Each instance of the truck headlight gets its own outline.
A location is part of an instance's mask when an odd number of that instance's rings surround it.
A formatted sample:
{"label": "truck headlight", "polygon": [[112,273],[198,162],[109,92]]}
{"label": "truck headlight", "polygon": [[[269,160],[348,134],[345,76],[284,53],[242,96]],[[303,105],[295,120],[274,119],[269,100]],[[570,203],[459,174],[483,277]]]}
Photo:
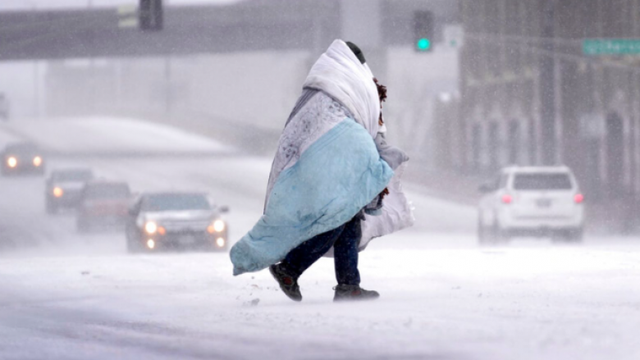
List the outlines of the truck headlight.
{"label": "truck headlight", "polygon": [[14,168],[16,167],[18,162],[16,157],[12,156],[7,159],[7,164],[10,168]]}
{"label": "truck headlight", "polygon": [[155,222],[151,221],[150,221],[145,224],[145,231],[149,234],[154,234],[157,230],[157,225]]}
{"label": "truck headlight", "polygon": [[39,156],[37,156],[33,158],[33,165],[37,167],[39,167],[42,163],[42,158]]}

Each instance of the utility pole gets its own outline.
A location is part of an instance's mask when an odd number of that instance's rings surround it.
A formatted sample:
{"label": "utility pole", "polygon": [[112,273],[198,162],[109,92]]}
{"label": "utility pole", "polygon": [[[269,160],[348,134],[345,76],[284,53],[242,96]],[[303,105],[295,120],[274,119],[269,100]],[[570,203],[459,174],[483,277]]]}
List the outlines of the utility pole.
{"label": "utility pole", "polygon": [[39,70],[38,68],[39,64],[38,60],[34,60],[33,72],[34,84],[34,112],[35,118],[39,118],[40,116],[39,84]]}
{"label": "utility pole", "polygon": [[540,112],[540,125],[542,160],[542,165],[552,165],[556,164],[557,145],[556,136],[556,93],[555,68],[556,64],[554,39],[555,33],[554,25],[555,21],[554,16],[555,0],[546,0],[543,6],[542,19],[542,37],[544,40],[544,50],[548,52],[551,56],[542,56],[540,59],[540,103],[541,107]]}
{"label": "utility pole", "polygon": [[[40,97],[39,90],[39,71],[38,67],[39,65],[38,60],[33,59],[33,81],[34,89],[33,87],[34,95],[33,93],[34,99],[34,117],[39,119],[40,115],[39,107],[40,102],[39,97]],[[37,11],[36,3],[32,3],[32,11]]]}
{"label": "utility pole", "polygon": [[171,59],[170,55],[166,55],[165,58],[165,113],[170,114],[172,106],[172,97],[171,74]]}
{"label": "utility pole", "polygon": [[[88,115],[95,115],[96,111],[96,91],[95,87],[97,86],[95,70],[94,56],[90,56],[89,61],[89,92],[90,100],[89,102],[90,110]],[[93,9],[93,4],[92,0],[87,0],[87,9]]]}

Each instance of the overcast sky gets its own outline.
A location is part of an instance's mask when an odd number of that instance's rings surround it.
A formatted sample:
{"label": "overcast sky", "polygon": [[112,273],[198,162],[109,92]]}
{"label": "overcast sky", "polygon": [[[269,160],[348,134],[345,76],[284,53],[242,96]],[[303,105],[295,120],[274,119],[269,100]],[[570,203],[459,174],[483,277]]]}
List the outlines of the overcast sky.
{"label": "overcast sky", "polygon": [[[37,9],[73,8],[93,6],[98,7],[107,7],[131,4],[138,4],[139,0],[0,0],[0,10],[12,10]],[[164,3],[170,5],[197,4],[226,4],[240,1],[242,0],[164,0]]]}

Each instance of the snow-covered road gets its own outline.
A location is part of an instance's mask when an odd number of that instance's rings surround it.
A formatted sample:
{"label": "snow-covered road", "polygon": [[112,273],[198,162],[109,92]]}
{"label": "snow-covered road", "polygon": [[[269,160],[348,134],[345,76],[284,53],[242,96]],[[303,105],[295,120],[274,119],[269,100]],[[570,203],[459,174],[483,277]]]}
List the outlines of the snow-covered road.
{"label": "snow-covered road", "polygon": [[[382,298],[370,303],[332,303],[333,267],[331,259],[322,259],[300,279],[304,300],[296,304],[284,296],[266,271],[233,278],[227,253],[179,253],[132,255],[126,253],[122,233],[76,234],[72,212],[48,217],[44,211],[44,179],[35,177],[0,178],[0,359],[617,359],[640,359],[640,345],[636,333],[640,320],[640,239],[587,237],[584,246],[555,245],[546,240],[523,240],[498,248],[477,248],[473,233],[475,209],[424,196],[419,184],[407,186],[416,206],[416,227],[374,242],[359,258],[364,287],[379,290]],[[175,156],[54,158],[50,166],[90,164],[100,176],[128,180],[135,191],[170,189],[208,190],[221,204],[228,205],[231,237],[237,240],[260,216],[270,161],[223,151],[218,155],[187,157],[182,146],[179,154]],[[218,151],[218,144],[197,142],[197,150]],[[0,140],[17,136],[0,132]]]}

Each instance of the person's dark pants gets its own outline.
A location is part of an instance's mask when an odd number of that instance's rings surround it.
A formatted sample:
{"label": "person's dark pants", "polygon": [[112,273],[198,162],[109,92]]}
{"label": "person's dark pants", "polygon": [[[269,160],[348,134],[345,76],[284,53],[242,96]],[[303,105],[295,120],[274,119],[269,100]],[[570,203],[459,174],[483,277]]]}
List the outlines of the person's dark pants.
{"label": "person's dark pants", "polygon": [[297,247],[290,251],[280,265],[291,275],[297,278],[308,268],[334,246],[334,252],[335,271],[338,284],[343,285],[359,285],[360,281],[360,277],[358,269],[358,247],[362,233],[361,232],[361,220],[357,217],[355,217],[348,222],[334,229],[318,235],[306,241]]}

